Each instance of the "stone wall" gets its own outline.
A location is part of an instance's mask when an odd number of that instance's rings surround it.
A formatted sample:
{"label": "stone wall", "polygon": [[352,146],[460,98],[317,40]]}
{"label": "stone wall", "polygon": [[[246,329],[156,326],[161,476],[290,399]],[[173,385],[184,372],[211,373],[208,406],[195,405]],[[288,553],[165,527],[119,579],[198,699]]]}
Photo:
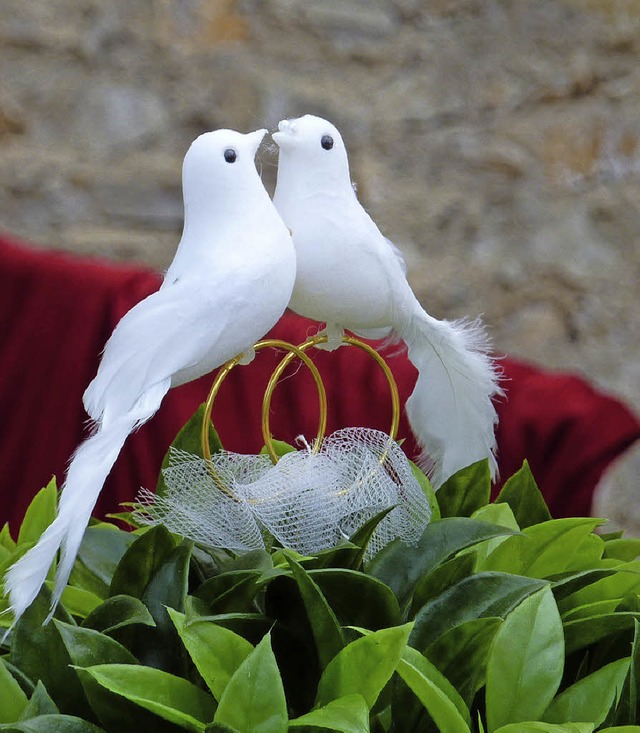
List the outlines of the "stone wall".
{"label": "stone wall", "polygon": [[[180,165],[188,144],[200,132],[225,125],[243,130],[274,126],[280,118],[314,111],[333,120],[344,133],[360,198],[386,234],[406,252],[412,282],[430,312],[443,318],[484,313],[498,350],[521,355],[546,365],[578,370],[640,410],[640,328],[635,293],[640,279],[640,0],[308,0],[3,0],[0,10],[0,226],[39,244],[116,258],[136,258],[160,269],[169,263],[181,228]],[[265,149],[260,160],[265,181],[273,187],[276,158]]]}

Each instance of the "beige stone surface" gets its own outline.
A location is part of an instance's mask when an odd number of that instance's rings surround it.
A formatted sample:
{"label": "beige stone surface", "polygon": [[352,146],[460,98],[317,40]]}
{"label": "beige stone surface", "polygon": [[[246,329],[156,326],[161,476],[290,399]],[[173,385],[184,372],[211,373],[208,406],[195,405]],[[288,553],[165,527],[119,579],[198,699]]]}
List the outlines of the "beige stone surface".
{"label": "beige stone surface", "polygon": [[[630,0],[329,0],[322,2],[286,0],[4,0],[0,6],[0,227],[41,245],[118,258],[136,258],[160,269],[169,263],[181,229],[180,164],[188,144],[200,132],[225,125],[243,130],[274,126],[280,118],[312,112],[331,118],[344,132],[360,197],[383,231],[407,252],[411,281],[432,314],[442,317],[484,314],[499,351],[518,354],[550,367],[577,370],[640,411],[640,330],[637,301],[640,278],[640,2]],[[640,512],[637,483],[629,482],[610,499],[615,510]],[[264,180],[274,186],[276,155],[266,147],[259,157]]]}

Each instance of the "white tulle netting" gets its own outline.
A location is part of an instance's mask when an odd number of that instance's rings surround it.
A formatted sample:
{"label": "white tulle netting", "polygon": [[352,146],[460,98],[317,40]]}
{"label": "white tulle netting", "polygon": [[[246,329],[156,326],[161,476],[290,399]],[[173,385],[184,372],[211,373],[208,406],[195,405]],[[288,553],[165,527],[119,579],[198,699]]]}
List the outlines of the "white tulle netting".
{"label": "white tulle netting", "polygon": [[275,466],[267,455],[245,455],[224,451],[214,454],[209,465],[203,458],[175,449],[171,449],[169,464],[162,474],[168,490],[162,498],[144,490],[138,495],[139,507],[135,513],[138,520],[148,524],[162,523],[171,531],[206,545],[241,552],[265,547],[265,537],[273,537],[283,546],[304,554],[313,554],[349,538],[369,519],[387,508],[394,507],[378,525],[367,549],[367,557],[372,556],[393,539],[398,538],[412,545],[417,542],[431,516],[429,503],[400,447],[384,432],[364,428],[348,428],[337,431],[325,439],[319,452],[315,455],[309,448],[284,454]]}

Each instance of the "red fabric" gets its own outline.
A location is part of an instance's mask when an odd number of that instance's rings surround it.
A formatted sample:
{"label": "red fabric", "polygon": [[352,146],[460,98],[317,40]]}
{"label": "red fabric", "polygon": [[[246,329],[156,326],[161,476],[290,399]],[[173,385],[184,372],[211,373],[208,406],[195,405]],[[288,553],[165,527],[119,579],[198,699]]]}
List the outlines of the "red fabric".
{"label": "red fabric", "polygon": [[[159,287],[160,277],[137,265],[120,265],[58,253],[37,251],[0,236],[0,484],[0,522],[9,521],[15,531],[32,496],[55,474],[61,484],[70,455],[86,433],[82,393],[96,372],[101,350],[117,322],[131,306]],[[510,358],[502,361],[508,398],[497,405],[500,419],[498,431],[499,461],[502,478],[511,475],[527,457],[554,516],[588,514],[594,488],[606,466],[640,436],[640,422],[622,403],[593,389],[581,377],[548,372]],[[162,458],[177,431],[205,398],[211,383],[210,376],[171,391],[156,416],[127,441],[98,502],[97,515],[117,510],[118,503],[131,500],[140,486],[154,487]],[[380,369],[358,348],[342,348],[332,354],[314,352],[314,360],[325,379],[329,402],[328,432],[343,426],[368,426],[388,430],[391,411],[386,381]],[[257,451],[262,445],[260,418],[263,391],[268,377],[283,354],[265,349],[249,367],[236,367],[225,382],[214,407],[214,420],[226,448],[243,452]],[[290,442],[297,435],[315,436],[318,412],[315,386],[303,366],[277,386],[272,406],[272,433]],[[318,325],[287,313],[270,335],[298,344]],[[404,402],[415,382],[415,370],[403,354],[389,359]],[[410,457],[416,456],[416,446],[403,414],[399,434]]]}

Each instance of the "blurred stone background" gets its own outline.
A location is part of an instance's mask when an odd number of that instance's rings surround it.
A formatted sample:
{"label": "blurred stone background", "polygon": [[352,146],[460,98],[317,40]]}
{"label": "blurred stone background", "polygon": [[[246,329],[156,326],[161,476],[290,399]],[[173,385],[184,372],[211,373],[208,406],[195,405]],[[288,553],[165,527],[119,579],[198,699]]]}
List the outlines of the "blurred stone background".
{"label": "blurred stone background", "polygon": [[[640,0],[75,0],[1,0],[0,21],[0,227],[37,244],[118,259],[134,258],[161,269],[170,262],[181,228],[180,166],[189,142],[202,131],[226,125],[243,131],[274,126],[280,118],[313,112],[335,121],[345,137],[360,198],[384,232],[406,252],[412,283],[431,313],[440,317],[484,314],[498,349],[548,366],[578,370],[640,411],[640,329],[636,299],[640,278]],[[639,458],[607,502],[607,514],[640,531]],[[276,156],[265,148],[260,161],[267,186],[274,186]]]}

